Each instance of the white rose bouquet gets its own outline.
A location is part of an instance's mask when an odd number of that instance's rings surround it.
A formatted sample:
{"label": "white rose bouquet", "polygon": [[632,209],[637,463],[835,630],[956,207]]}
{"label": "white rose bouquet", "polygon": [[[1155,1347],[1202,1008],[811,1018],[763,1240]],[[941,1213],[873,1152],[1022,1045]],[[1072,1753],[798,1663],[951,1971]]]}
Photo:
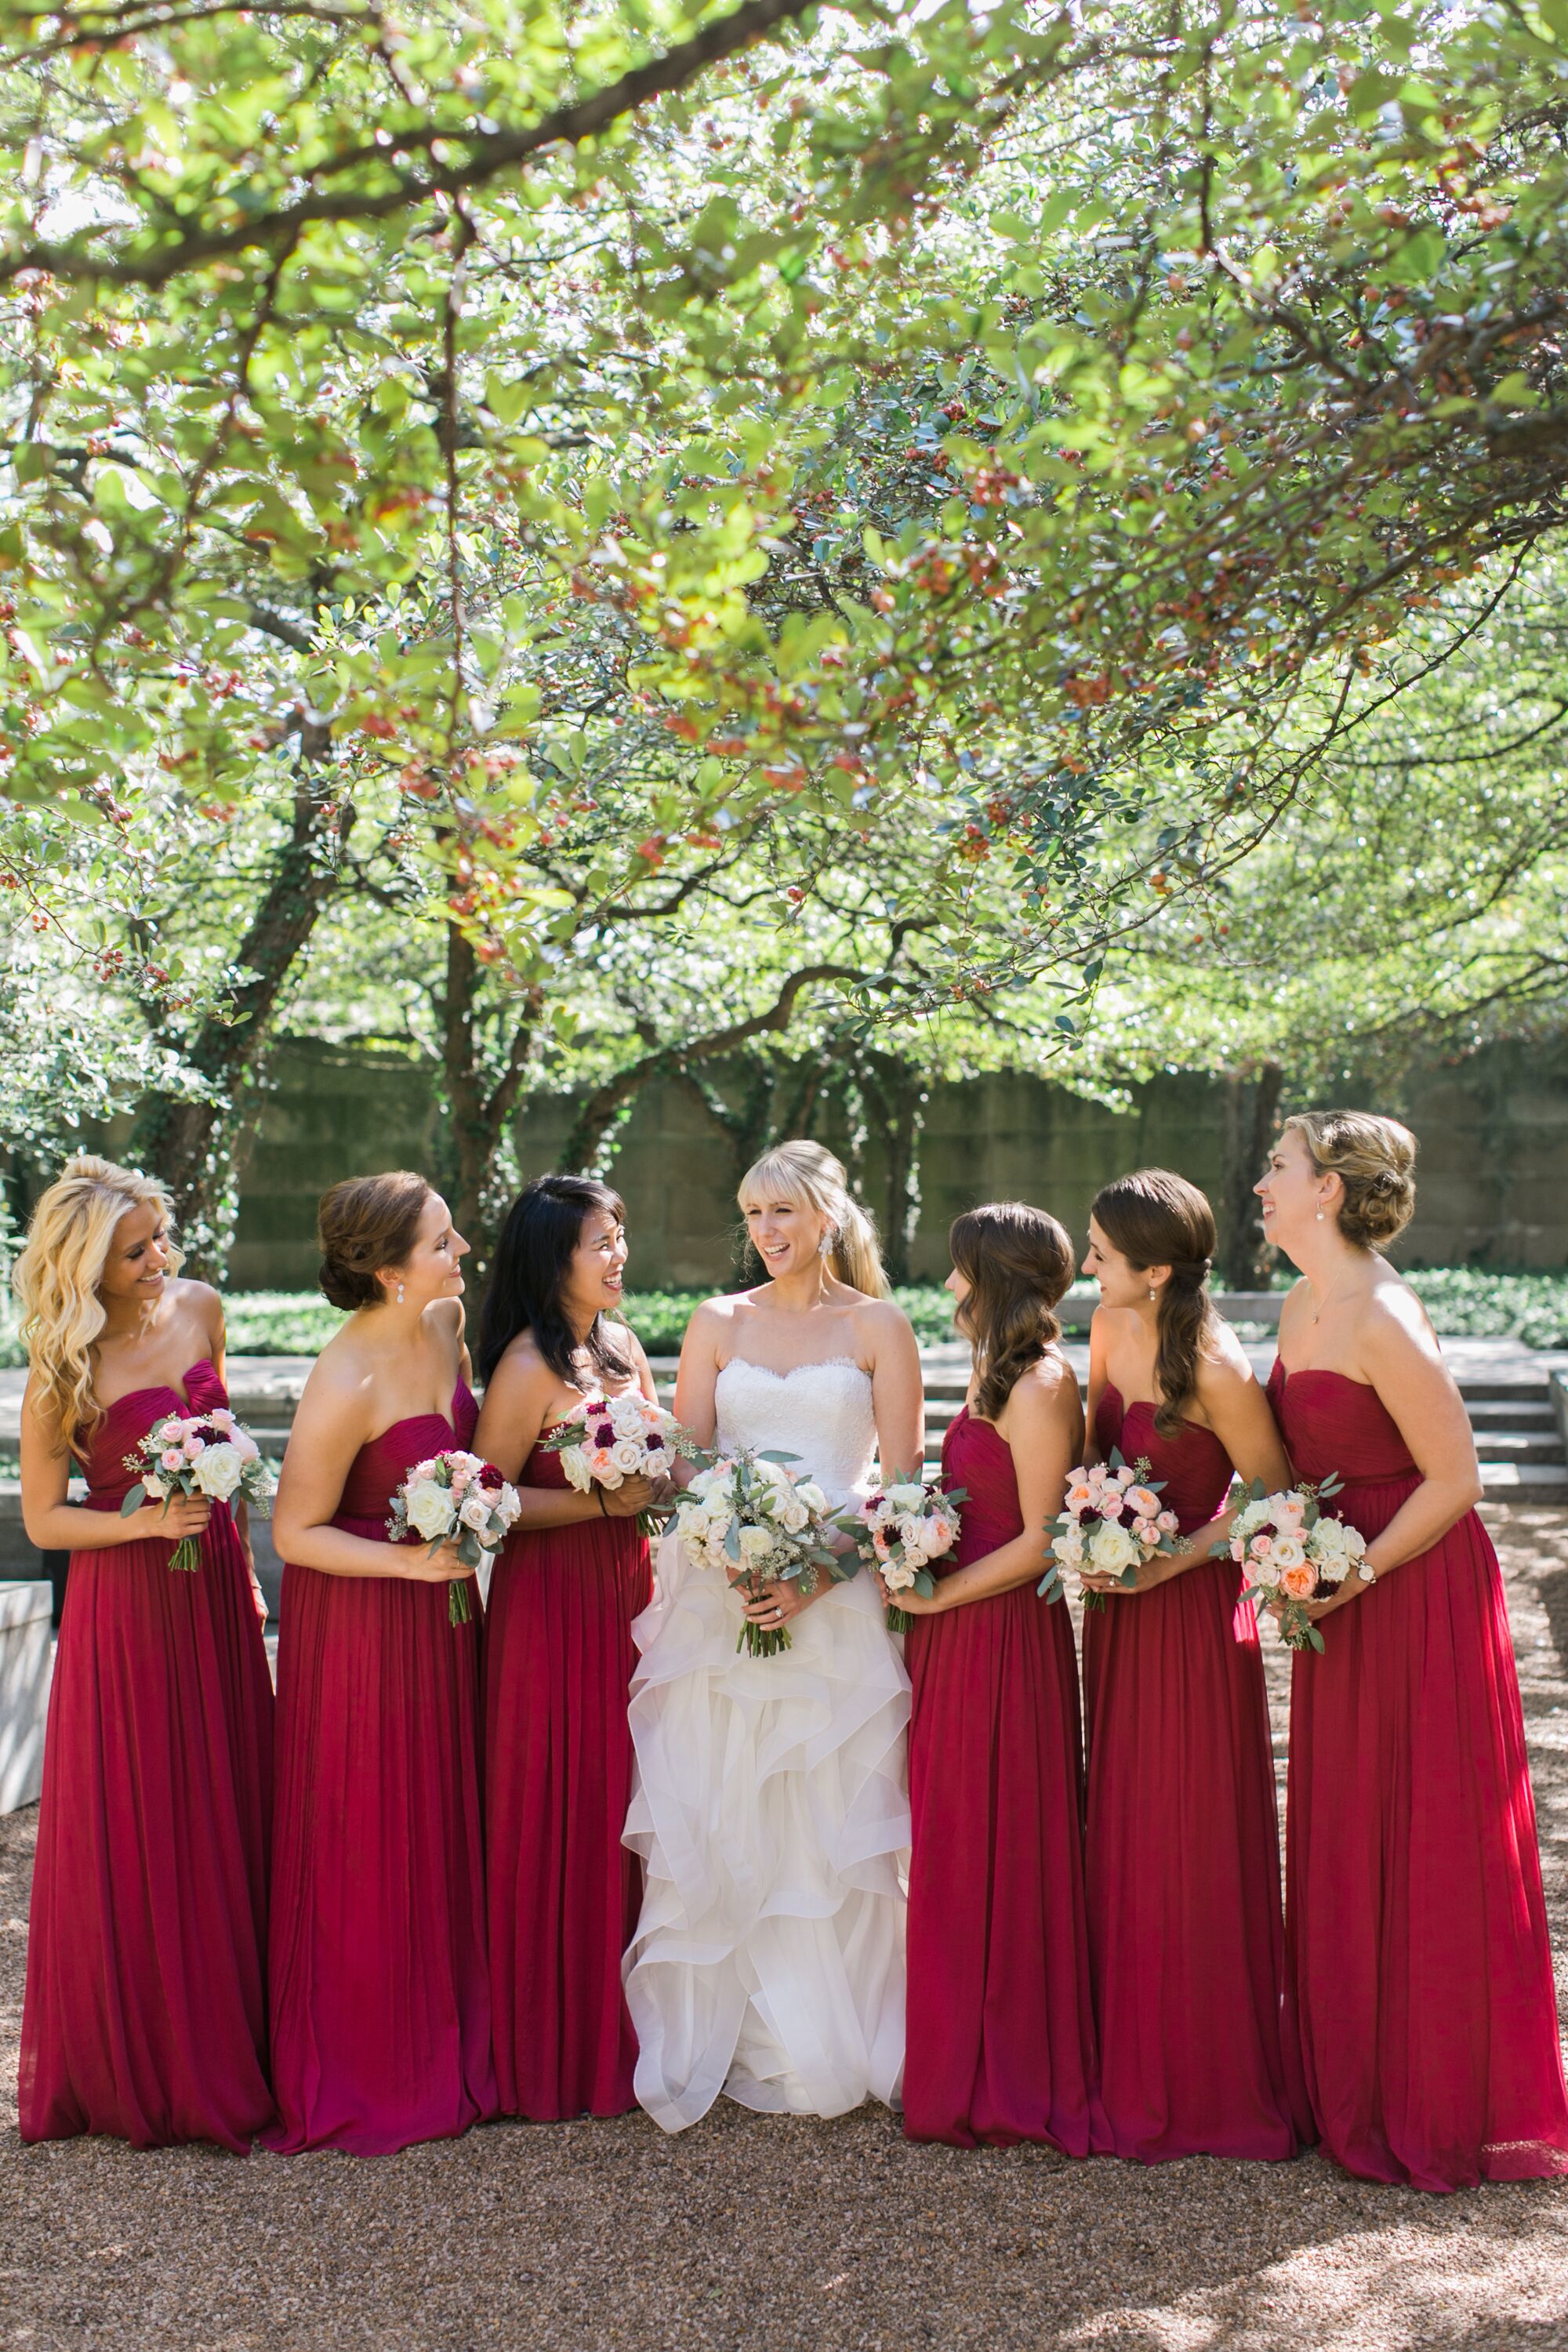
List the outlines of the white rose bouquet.
{"label": "white rose bouquet", "polygon": [[[793,1455],[740,1451],[714,1460],[694,1476],[676,1505],[676,1528],[689,1554],[701,1564],[717,1570],[749,1600],[759,1599],[769,1583],[799,1580],[805,1593],[815,1592],[821,1569],[840,1582],[855,1572],[829,1546],[834,1526],[826,1496],[812,1481],[793,1479],[785,1466]],[[753,1657],[772,1656],[793,1645],[786,1627],[765,1628],[746,1618],[735,1645]]]}
{"label": "white rose bouquet", "polygon": [[1341,1491],[1342,1481],[1332,1474],[1320,1481],[1274,1494],[1268,1494],[1261,1480],[1252,1482],[1251,1497],[1234,1524],[1229,1539],[1215,1546],[1214,1557],[1236,1559],[1247,1580],[1240,1598],[1281,1602],[1280,1629],[1284,1643],[1293,1649],[1324,1651],[1324,1641],[1306,1612],[1306,1602],[1332,1597],[1352,1568],[1359,1568],[1365,1552],[1365,1539],[1352,1525],[1321,1512],[1321,1499]]}
{"label": "white rose bouquet", "polygon": [[[129,1517],[149,1500],[169,1501],[175,1496],[203,1496],[227,1502],[237,1493],[264,1517],[269,1510],[276,1485],[256,1443],[226,1408],[217,1408],[196,1416],[168,1415],[147,1433],[123,1464],[137,1475],[121,1507],[122,1517]],[[193,1572],[200,1568],[201,1538],[190,1536],[175,1543],[169,1563],[171,1570]]]}
{"label": "white rose bouquet", "polygon": [[[913,1480],[889,1483],[867,1496],[840,1523],[855,1535],[861,1558],[874,1566],[889,1592],[910,1591],[930,1598],[936,1586],[928,1563],[949,1553],[959,1534],[961,1504],[967,1500],[967,1489],[943,1490],[938,1484]],[[891,1601],[885,1613],[889,1631],[907,1634],[915,1619]]]}
{"label": "white rose bouquet", "polygon": [[[1062,1597],[1062,1570],[1115,1577],[1125,1586],[1133,1586],[1140,1565],[1151,1557],[1177,1551],[1178,1517],[1159,1504],[1164,1482],[1152,1479],[1151,1462],[1143,1455],[1130,1466],[1114,1448],[1107,1465],[1075,1468],[1069,1471],[1062,1514],[1047,1525],[1054,1560],[1037,1590],[1050,1601]],[[1105,1607],[1105,1595],[1086,1588],[1083,1594],[1085,1610]]]}
{"label": "white rose bouquet", "polygon": [[[386,1532],[395,1541],[405,1538],[412,1530],[427,1542],[432,1552],[450,1539],[464,1565],[477,1569],[482,1552],[497,1550],[520,1514],[521,1501],[517,1492],[493,1465],[466,1451],[452,1449],[416,1465],[393,1497]],[[468,1578],[457,1578],[448,1583],[449,1622],[455,1627],[470,1622],[472,1613]]]}
{"label": "white rose bouquet", "polygon": [[[573,1418],[559,1423],[541,1441],[543,1449],[559,1454],[569,1483],[577,1492],[587,1494],[595,1484],[612,1491],[632,1477],[658,1478],[668,1475],[678,1454],[699,1460],[700,1449],[671,1414],[634,1387],[613,1398],[598,1397],[588,1400]],[[648,1511],[638,1514],[638,1525],[647,1535],[661,1525],[663,1514]]]}

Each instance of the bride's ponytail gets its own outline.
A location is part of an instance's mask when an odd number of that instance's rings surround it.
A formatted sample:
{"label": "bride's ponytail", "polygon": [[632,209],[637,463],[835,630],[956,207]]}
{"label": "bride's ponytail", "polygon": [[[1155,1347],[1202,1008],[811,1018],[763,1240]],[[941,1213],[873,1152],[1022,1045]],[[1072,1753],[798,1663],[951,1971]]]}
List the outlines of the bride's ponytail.
{"label": "bride's ponytail", "polygon": [[821,1145],[804,1138],[780,1144],[748,1169],[738,1192],[742,1206],[748,1194],[774,1192],[788,1200],[805,1202],[828,1221],[826,1259],[836,1278],[871,1297],[888,1297],[890,1288],[881,1261],[879,1239],[873,1219],[850,1194],[847,1172],[840,1161]]}

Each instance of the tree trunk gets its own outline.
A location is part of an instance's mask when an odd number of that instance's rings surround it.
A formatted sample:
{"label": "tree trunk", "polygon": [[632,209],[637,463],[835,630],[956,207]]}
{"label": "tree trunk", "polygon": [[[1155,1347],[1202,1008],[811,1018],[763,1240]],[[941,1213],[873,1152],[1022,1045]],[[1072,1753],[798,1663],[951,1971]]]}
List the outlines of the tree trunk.
{"label": "tree trunk", "polygon": [[1271,1278],[1274,1251],[1263,1239],[1259,1208],[1251,1188],[1259,1176],[1275,1129],[1284,1075],[1278,1063],[1264,1062],[1254,1076],[1228,1073],[1222,1081],[1224,1091],[1221,1121],[1222,1193],[1219,1223],[1219,1267],[1226,1287],[1237,1290],[1268,1288]]}
{"label": "tree trunk", "polygon": [[510,1168],[505,1148],[508,1129],[519,1104],[542,999],[536,991],[518,999],[518,1013],[499,1073],[488,1071],[479,1035],[481,968],[470,937],[455,923],[448,925],[445,984],[441,1001],[443,1126],[437,1154],[437,1180],[444,1189],[456,1228],[471,1244],[469,1292],[477,1299],[486,1279],[501,1219],[509,1204]]}
{"label": "tree trunk", "polygon": [[[236,964],[251,974],[233,996],[230,1019],[204,1019],[184,1052],[184,1059],[208,1086],[208,1097],[192,1102],[155,1092],[143,1099],[137,1111],[128,1148],[132,1160],[148,1167],[169,1186],[190,1272],[216,1283],[222,1279],[237,1206],[237,1150],[251,1094],[264,1062],[279,1004],[296,963],[339,880],[338,868],[321,853],[334,820],[324,799],[302,783],[296,793],[291,834],[276,856],[269,881],[235,956]],[[346,838],[354,813],[345,803],[341,813],[341,835]]]}
{"label": "tree trunk", "polygon": [[896,1284],[908,1283],[920,1209],[920,1150],[929,1091],[910,1066],[899,1062],[889,1072],[886,1086],[891,1115],[886,1128],[886,1187],[885,1261],[889,1279]]}

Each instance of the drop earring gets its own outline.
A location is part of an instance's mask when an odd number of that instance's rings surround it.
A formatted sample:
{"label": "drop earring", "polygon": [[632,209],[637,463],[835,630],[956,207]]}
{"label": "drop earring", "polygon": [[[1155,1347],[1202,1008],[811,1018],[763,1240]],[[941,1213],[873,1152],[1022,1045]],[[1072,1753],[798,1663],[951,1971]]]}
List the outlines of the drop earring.
{"label": "drop earring", "polygon": [[405,1283],[400,1279],[397,1285],[395,1296],[396,1303],[400,1304],[404,1303],[405,1296]]}
{"label": "drop earring", "polygon": [[1324,1222],[1324,1213],[1320,1209],[1316,1213],[1316,1222]]}
{"label": "drop earring", "polygon": [[1158,1297],[1157,1289],[1154,1286],[1151,1286],[1149,1289],[1148,1295],[1150,1301],[1154,1301]]}

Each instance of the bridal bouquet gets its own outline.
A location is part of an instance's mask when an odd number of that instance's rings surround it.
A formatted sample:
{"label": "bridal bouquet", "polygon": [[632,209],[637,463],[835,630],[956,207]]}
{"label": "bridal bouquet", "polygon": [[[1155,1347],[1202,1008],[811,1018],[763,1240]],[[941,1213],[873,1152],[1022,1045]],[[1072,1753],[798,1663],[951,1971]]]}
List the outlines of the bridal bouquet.
{"label": "bridal bouquet", "polygon": [[[432,1552],[450,1539],[464,1565],[477,1569],[482,1553],[497,1550],[518,1517],[521,1505],[516,1489],[506,1482],[498,1469],[470,1453],[454,1448],[416,1465],[393,1497],[386,1532],[395,1541],[414,1531],[429,1544]],[[472,1613],[468,1578],[457,1578],[448,1583],[449,1622],[455,1627],[470,1622]]]}
{"label": "bridal bouquet", "polygon": [[[740,1449],[715,1459],[693,1477],[676,1506],[677,1532],[693,1559],[721,1572],[748,1600],[759,1598],[770,1583],[799,1580],[807,1595],[816,1589],[819,1569],[837,1581],[850,1574],[828,1543],[834,1527],[826,1496],[812,1481],[794,1479],[784,1465],[794,1456]],[[766,1628],[745,1618],[736,1645],[753,1657],[771,1656],[793,1646],[787,1627]]]}
{"label": "bridal bouquet", "polygon": [[[1164,1482],[1152,1480],[1150,1459],[1143,1455],[1130,1466],[1114,1448],[1107,1465],[1069,1471],[1063,1513],[1047,1525],[1054,1560],[1037,1591],[1052,1601],[1062,1596],[1062,1570],[1111,1576],[1131,1587],[1141,1564],[1151,1557],[1176,1552],[1177,1516],[1158,1503]],[[1086,1610],[1106,1606],[1104,1596],[1086,1588],[1083,1600]]]}
{"label": "bridal bouquet", "polygon": [[[888,1485],[865,1496],[843,1522],[856,1536],[861,1557],[872,1562],[889,1593],[912,1591],[928,1598],[936,1587],[928,1563],[949,1553],[959,1533],[959,1506],[967,1499],[967,1489],[950,1490],[917,1480]],[[907,1634],[915,1622],[910,1614],[891,1601],[885,1613],[889,1631]]]}
{"label": "bridal bouquet", "polygon": [[[275,1484],[257,1444],[226,1407],[191,1416],[170,1415],[155,1424],[124,1460],[124,1466],[136,1474],[137,1480],[121,1502],[121,1517],[129,1517],[150,1499],[167,1502],[176,1496],[203,1496],[228,1502],[237,1493],[263,1516],[268,1511]],[[201,1538],[187,1536],[174,1545],[169,1568],[194,1573],[200,1566]]]}
{"label": "bridal bouquet", "polygon": [[1235,1559],[1249,1580],[1240,1597],[1281,1602],[1280,1629],[1283,1640],[1291,1649],[1324,1651],[1324,1641],[1306,1613],[1305,1602],[1331,1598],[1365,1553],[1365,1540],[1353,1526],[1321,1512],[1321,1500],[1340,1491],[1342,1481],[1333,1473],[1321,1481],[1269,1495],[1260,1480],[1252,1483],[1250,1502],[1240,1511],[1228,1540],[1215,1547],[1214,1557]]}
{"label": "bridal bouquet", "polygon": [[[673,1415],[633,1388],[611,1399],[600,1396],[588,1400],[573,1418],[559,1423],[540,1442],[544,1449],[560,1454],[567,1481],[577,1492],[587,1494],[595,1484],[614,1491],[628,1478],[668,1476],[678,1454],[698,1460],[700,1452]],[[638,1525],[646,1535],[661,1525],[662,1515],[650,1511],[638,1514]]]}

